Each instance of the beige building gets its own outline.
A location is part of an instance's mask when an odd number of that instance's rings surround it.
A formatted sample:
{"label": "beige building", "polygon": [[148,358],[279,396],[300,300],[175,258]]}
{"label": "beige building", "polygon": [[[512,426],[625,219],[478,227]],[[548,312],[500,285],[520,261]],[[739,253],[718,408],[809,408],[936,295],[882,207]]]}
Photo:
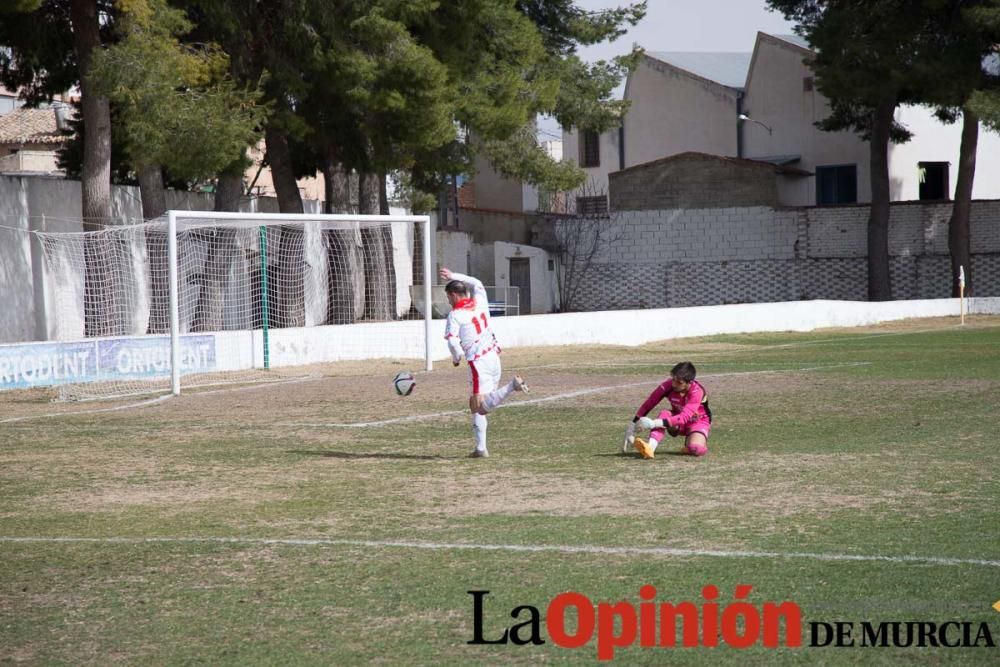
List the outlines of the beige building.
{"label": "beige building", "polygon": [[459,200],[470,208],[492,211],[517,212],[534,211],[538,209],[538,192],[536,187],[506,177],[498,173],[483,156],[477,155],[475,159],[476,174],[462,185],[471,185],[471,199]]}
{"label": "beige building", "polygon": [[17,107],[0,115],[0,172],[11,173],[48,174],[61,173],[57,165],[57,151],[68,139],[60,132],[57,114],[63,112],[54,108],[36,108]]}
{"label": "beige building", "polygon": [[[487,159],[481,154],[477,154],[474,163],[475,173],[469,178],[460,178],[457,183],[457,200],[459,207],[493,212],[516,213],[532,213],[550,206],[551,200],[535,186],[509,178],[497,172]],[[538,137],[541,148],[553,159],[559,161],[563,160],[563,148],[561,139],[542,139]]]}
{"label": "beige building", "polygon": [[[251,163],[244,175],[244,183],[249,195],[253,198],[277,196],[270,167],[265,164],[266,147],[263,138],[257,145],[248,149],[247,155]],[[296,181],[302,199],[307,200],[325,201],[325,188],[322,177],[318,173],[316,176],[300,178]]]}
{"label": "beige building", "polygon": [[[778,196],[783,205],[867,203],[870,199],[869,145],[852,132],[822,132],[814,124],[829,115],[829,103],[817,89],[808,61],[815,55],[799,36],[758,34],[753,53],[679,53],[647,52],[627,81],[624,96],[631,104],[621,128],[600,135],[564,130],[565,156],[585,168],[598,188],[607,188],[609,173],[689,151],[770,162],[779,167]],[[895,118],[915,134],[909,143],[890,146],[889,160],[892,200],[950,200],[956,184],[961,124],[945,125],[935,118],[931,109],[909,106],[898,108]],[[1000,198],[1000,137],[981,127],[973,198]]]}
{"label": "beige building", "polygon": [[[758,33],[743,104],[744,113],[771,128],[768,132],[759,124],[743,121],[745,157],[772,160],[798,158],[793,166],[814,173],[814,177],[783,184],[782,199],[791,204],[818,204],[851,203],[852,184],[857,202],[864,203],[871,201],[869,158],[869,145],[852,132],[829,133],[821,131],[813,124],[829,115],[829,102],[815,87],[813,73],[807,63],[814,55],[802,38],[792,35],[775,36]],[[937,201],[951,199],[957,182],[961,128],[961,122],[949,125],[937,120],[931,108],[909,105],[897,108],[895,119],[913,134],[912,140],[903,144],[890,144],[888,156],[891,200],[896,201]],[[980,125],[973,199],[1000,199],[1000,136]]]}
{"label": "beige building", "polygon": [[564,155],[585,169],[593,190],[607,193],[609,173],[686,152],[694,152],[728,156],[738,156],[738,139],[737,106],[742,95],[750,60],[749,53],[704,53],[647,51],[626,81],[624,98],[630,105],[622,126],[599,135],[593,132],[563,131]]}

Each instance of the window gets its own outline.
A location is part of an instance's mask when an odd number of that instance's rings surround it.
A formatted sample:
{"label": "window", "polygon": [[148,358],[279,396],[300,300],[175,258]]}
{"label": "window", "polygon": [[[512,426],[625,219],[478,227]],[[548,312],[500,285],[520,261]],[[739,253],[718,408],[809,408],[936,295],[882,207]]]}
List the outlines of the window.
{"label": "window", "polygon": [[803,92],[809,92],[813,91],[814,87],[814,77],[808,76],[803,78]]}
{"label": "window", "polygon": [[918,162],[919,184],[919,200],[949,200],[949,162]]}
{"label": "window", "polygon": [[607,214],[608,208],[607,198],[603,195],[596,196],[576,197],[576,213],[579,215],[600,215]]}
{"label": "window", "polygon": [[591,130],[581,130],[579,135],[580,147],[579,165],[584,168],[593,167],[598,167],[600,163],[599,133]]}
{"label": "window", "polygon": [[816,205],[849,204],[857,203],[857,186],[856,165],[839,165],[837,166],[825,166],[816,168]]}

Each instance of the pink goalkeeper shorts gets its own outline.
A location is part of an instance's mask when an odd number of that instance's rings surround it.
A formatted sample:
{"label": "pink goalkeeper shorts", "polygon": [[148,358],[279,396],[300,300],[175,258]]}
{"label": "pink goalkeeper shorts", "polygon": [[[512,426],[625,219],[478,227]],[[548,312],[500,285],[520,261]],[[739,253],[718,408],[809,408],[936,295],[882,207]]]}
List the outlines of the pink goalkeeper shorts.
{"label": "pink goalkeeper shorts", "polygon": [[[702,433],[705,437],[707,442],[711,428],[711,421],[705,418],[687,424],[677,428],[675,435],[685,437],[692,433],[697,432]],[[686,446],[687,452],[695,456],[704,456],[707,452],[707,445],[699,443],[691,446]],[[670,416],[670,412],[662,412],[660,418],[665,419]],[[671,434],[665,429],[654,429],[669,434]]]}
{"label": "pink goalkeeper shorts", "polygon": [[688,424],[679,428],[678,431],[678,435],[683,435],[685,436],[691,433],[698,432],[704,434],[707,440],[711,427],[711,422],[706,418]]}
{"label": "pink goalkeeper shorts", "polygon": [[[676,435],[686,436],[694,432],[699,432],[705,435],[706,439],[709,437],[711,426],[711,421],[706,417],[693,422],[677,427]],[[671,416],[671,412],[665,411],[660,413],[659,418],[665,421]]]}

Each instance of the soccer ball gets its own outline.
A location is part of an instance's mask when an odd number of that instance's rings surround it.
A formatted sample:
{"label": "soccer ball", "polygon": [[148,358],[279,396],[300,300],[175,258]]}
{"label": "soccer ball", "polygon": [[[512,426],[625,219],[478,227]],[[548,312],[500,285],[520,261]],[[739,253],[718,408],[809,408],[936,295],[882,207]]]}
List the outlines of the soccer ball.
{"label": "soccer ball", "polygon": [[415,379],[412,374],[406,371],[402,371],[396,375],[393,381],[393,387],[398,395],[405,396],[411,394],[416,384]]}

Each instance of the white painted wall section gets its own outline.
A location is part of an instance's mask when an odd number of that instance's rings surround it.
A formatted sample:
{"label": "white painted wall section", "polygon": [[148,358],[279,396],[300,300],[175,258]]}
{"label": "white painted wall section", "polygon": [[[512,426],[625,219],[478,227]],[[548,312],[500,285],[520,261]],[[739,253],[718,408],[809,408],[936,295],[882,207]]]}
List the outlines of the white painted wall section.
{"label": "white painted wall section", "polygon": [[[911,318],[954,316],[958,325],[959,299],[938,299],[886,302],[817,301],[745,304],[663,309],[541,315],[524,318],[496,318],[491,322],[503,348],[571,344],[600,344],[634,346],[659,340],[725,334],[790,331],[805,332],[828,327],[856,327]],[[968,299],[968,312],[976,314],[1000,314],[1000,297]]]}
{"label": "white painted wall section", "polygon": [[[911,318],[953,317],[957,328],[960,314],[958,298],[885,302],[813,301],[712,306],[683,308],[502,317],[490,320],[503,348],[596,344],[635,346],[659,340],[711,335],[784,331],[804,332],[829,327],[855,327]],[[315,363],[382,358],[399,359],[424,359],[424,324],[421,320],[271,330],[269,359],[272,368],[302,366]],[[46,386],[68,381],[52,370],[58,362],[89,354],[84,348],[95,339],[79,342],[0,345],[0,389]],[[209,337],[214,336],[214,372],[263,367],[261,331],[194,334],[192,338],[208,355]],[[133,345],[136,354],[163,357],[159,364],[166,364],[166,344],[159,350],[148,345],[150,336],[125,339],[122,351]],[[443,336],[444,320],[436,320],[432,329],[431,358],[441,361],[450,358]],[[1000,314],[1000,297],[968,299],[968,314]]]}

